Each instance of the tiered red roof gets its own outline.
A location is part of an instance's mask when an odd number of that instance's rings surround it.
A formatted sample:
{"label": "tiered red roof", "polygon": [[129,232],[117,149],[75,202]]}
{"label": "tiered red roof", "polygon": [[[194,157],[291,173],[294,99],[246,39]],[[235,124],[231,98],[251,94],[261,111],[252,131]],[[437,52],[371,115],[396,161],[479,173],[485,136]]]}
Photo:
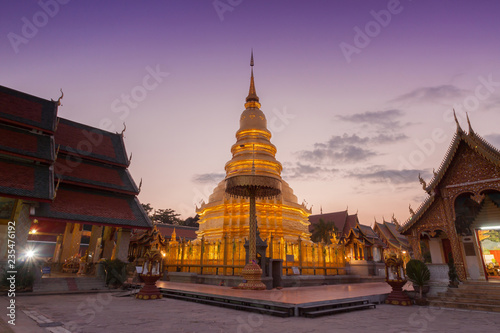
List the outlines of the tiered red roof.
{"label": "tiered red roof", "polygon": [[[135,196],[140,192],[127,170],[129,162],[126,153],[122,135],[108,132],[62,118],[56,118],[59,102],[49,101],[8,88],[0,86],[0,195],[3,196],[42,202],[37,207],[33,216],[42,221],[60,221],[90,224],[94,223],[137,228],[149,228],[152,224]],[[57,196],[54,190],[55,184],[60,184]],[[56,146],[58,154],[55,162]]]}
{"label": "tiered red roof", "polygon": [[0,87],[0,195],[34,201],[48,201],[52,200],[54,192],[53,172],[52,168],[55,154],[54,149],[53,132],[55,128],[57,107],[57,103],[45,100],[1,86]]}

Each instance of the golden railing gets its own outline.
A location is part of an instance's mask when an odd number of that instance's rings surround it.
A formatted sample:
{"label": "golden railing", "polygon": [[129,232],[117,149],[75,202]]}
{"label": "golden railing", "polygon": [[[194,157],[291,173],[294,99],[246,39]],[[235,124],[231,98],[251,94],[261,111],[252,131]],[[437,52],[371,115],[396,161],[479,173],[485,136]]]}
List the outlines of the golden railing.
{"label": "golden railing", "polygon": [[[164,257],[164,269],[170,272],[186,272],[211,275],[240,275],[245,264],[246,254],[244,246],[244,240],[229,239],[225,237],[217,241],[198,240],[194,241],[172,241],[160,249]],[[312,243],[308,241],[304,241],[299,238],[295,241],[289,241],[272,237],[267,242],[266,257],[283,260],[283,275],[293,275],[299,273],[303,275],[334,275],[345,274],[345,250],[343,245],[327,245],[320,243]],[[131,252],[131,256],[140,257],[140,253]]]}

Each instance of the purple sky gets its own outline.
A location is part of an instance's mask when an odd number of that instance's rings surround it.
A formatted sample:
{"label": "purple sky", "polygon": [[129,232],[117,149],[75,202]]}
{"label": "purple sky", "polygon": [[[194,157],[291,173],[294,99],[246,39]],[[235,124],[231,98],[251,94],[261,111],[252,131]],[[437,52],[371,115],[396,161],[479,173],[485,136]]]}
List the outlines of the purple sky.
{"label": "purple sky", "polygon": [[276,158],[284,165],[283,178],[289,182],[301,202],[304,198],[314,213],[343,210],[348,206],[351,213],[359,212],[361,223],[368,224],[395,214],[400,221],[407,220],[409,202],[415,210],[425,197],[417,178],[419,172],[429,181],[434,167],[438,168],[455,131],[451,110],[455,106],[462,125],[466,130],[465,111],[469,112],[475,131],[500,148],[500,46],[498,42],[500,1],[271,1],[267,0],[173,1],[91,1],[43,0],[38,1],[11,1],[2,5],[0,16],[0,76],[2,85],[47,99],[58,99],[60,87],[65,95],[58,116],[102,128],[120,132],[126,122],[125,141],[128,153],[133,155],[130,170],[137,183],[143,178],[140,200],[157,208],[173,208],[185,217],[195,215],[194,205],[207,197],[223,175],[248,90],[250,49],[254,48],[256,88],[278,151]]}

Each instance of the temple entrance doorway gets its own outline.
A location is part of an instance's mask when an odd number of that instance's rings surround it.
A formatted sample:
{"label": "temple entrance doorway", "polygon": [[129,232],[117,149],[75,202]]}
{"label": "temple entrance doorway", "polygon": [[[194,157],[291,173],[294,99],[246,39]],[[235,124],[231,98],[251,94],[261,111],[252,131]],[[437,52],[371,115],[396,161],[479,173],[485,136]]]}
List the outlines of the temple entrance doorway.
{"label": "temple entrance doorway", "polygon": [[500,257],[500,192],[496,191],[484,191],[477,195],[466,193],[459,195],[455,202],[455,207],[456,219],[455,224],[457,232],[463,248],[467,268],[468,278],[475,280],[496,280],[500,281],[500,269],[499,265]]}
{"label": "temple entrance doorway", "polygon": [[481,257],[483,261],[486,279],[489,280],[494,280],[500,282],[500,228],[498,229],[489,229],[477,230],[477,237],[480,249]]}

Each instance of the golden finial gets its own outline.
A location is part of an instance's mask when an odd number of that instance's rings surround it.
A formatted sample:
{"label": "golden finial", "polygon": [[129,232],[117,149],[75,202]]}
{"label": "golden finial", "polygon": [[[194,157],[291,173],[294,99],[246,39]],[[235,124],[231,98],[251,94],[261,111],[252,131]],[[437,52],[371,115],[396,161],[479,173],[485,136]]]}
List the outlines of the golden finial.
{"label": "golden finial", "polygon": [[412,216],[416,215],[415,214],[414,210],[411,208],[411,204],[409,204],[409,211]]}
{"label": "golden finial", "polygon": [[396,218],[393,212],[392,219],[391,218],[392,222],[392,224],[393,222],[396,226],[398,230],[402,227],[401,226],[399,222]]}
{"label": "golden finial", "polygon": [[423,190],[426,191],[427,184],[426,184],[425,180],[421,177],[420,172],[418,176],[419,180],[419,181],[422,185]]}
{"label": "golden finial", "polygon": [[59,100],[55,101],[52,98],[51,100],[52,102],[56,102],[57,106],[62,106],[61,101],[64,95],[62,88],[60,89],[61,95],[58,99]]}
{"label": "golden finial", "polygon": [[54,191],[53,200],[56,198],[58,189],[61,181],[61,178],[58,178],[58,182],[57,183]]}
{"label": "golden finial", "polygon": [[453,109],[454,119],[457,125],[457,131],[458,129],[461,133],[462,130],[457,118],[456,114],[455,109]]}
{"label": "golden finial", "polygon": [[257,96],[255,87],[253,71],[254,61],[253,55],[253,51],[252,49],[251,55],[251,59],[250,63],[251,69],[251,76],[249,92],[248,96],[246,98],[245,108],[259,108],[262,106],[259,102],[259,97]]}
{"label": "golden finial", "polygon": [[335,232],[332,232],[331,235],[331,239],[330,237],[331,244],[338,244],[338,241],[337,236]]}
{"label": "golden finial", "polygon": [[171,241],[176,242],[176,231],[174,226],[174,229],[171,235]]}
{"label": "golden finial", "polygon": [[473,135],[475,134],[472,128],[469,118],[468,114],[466,111],[466,115],[469,128],[469,135]]}
{"label": "golden finial", "polygon": [[143,179],[141,178],[138,190],[139,194],[141,191],[142,183]]}
{"label": "golden finial", "polygon": [[116,134],[120,134],[123,138],[124,134],[125,130],[126,132],[126,125],[124,121],[123,125],[124,125],[123,131],[122,129],[121,133],[116,132]]}

